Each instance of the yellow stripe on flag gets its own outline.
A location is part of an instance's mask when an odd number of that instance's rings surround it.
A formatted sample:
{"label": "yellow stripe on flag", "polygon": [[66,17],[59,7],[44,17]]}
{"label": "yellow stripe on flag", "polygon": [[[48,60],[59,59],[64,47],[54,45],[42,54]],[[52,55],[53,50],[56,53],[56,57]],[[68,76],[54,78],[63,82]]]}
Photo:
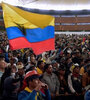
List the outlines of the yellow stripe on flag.
{"label": "yellow stripe on flag", "polygon": [[32,28],[30,29],[39,28],[45,28],[45,27],[50,25],[53,26],[54,26],[54,20],[53,22],[54,18],[53,16],[52,16],[40,14],[33,13],[26,11],[23,10],[17,7],[4,3],[2,3],[2,5],[4,13],[4,17],[5,27],[7,28],[13,26],[17,26],[18,24],[25,28]]}

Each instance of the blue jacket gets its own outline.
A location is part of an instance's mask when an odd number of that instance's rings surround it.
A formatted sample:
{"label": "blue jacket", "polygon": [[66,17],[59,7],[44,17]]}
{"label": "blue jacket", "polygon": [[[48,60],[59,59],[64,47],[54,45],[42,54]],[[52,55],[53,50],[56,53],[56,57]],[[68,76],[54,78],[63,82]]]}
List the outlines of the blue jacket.
{"label": "blue jacket", "polygon": [[19,100],[41,100],[39,99],[39,95],[40,93],[43,99],[44,100],[51,100],[51,98],[49,90],[45,90],[45,94],[44,94],[41,92],[38,93],[36,90],[31,91],[27,86],[25,89],[26,90],[23,90],[20,94],[19,92],[18,99]]}
{"label": "blue jacket", "polygon": [[90,100],[90,90],[88,90],[85,94],[85,100]]}

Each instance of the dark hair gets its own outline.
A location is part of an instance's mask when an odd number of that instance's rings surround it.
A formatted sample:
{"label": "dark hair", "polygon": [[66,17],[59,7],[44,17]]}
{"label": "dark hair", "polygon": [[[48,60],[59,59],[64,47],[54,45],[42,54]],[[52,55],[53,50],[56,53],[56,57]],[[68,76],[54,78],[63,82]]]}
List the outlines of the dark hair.
{"label": "dark hair", "polygon": [[39,60],[37,65],[39,68],[39,64],[40,66],[43,61],[41,60],[40,62]]}
{"label": "dark hair", "polygon": [[70,57],[66,57],[65,61],[66,59],[66,63],[69,59],[73,59]]}
{"label": "dark hair", "polygon": [[27,69],[26,69],[25,73],[29,72],[27,71],[32,71],[33,69],[33,68],[37,67],[33,65],[31,66]]}
{"label": "dark hair", "polygon": [[84,62],[87,63],[90,61],[90,58],[87,58],[87,60],[86,58]]}
{"label": "dark hair", "polygon": [[44,67],[44,71],[46,71],[51,64],[46,64]]}
{"label": "dark hair", "polygon": [[7,68],[5,68],[5,72],[4,72],[2,77],[5,78],[11,75],[11,68],[9,67]]}
{"label": "dark hair", "polygon": [[33,75],[31,76],[26,78],[27,86],[29,86],[29,81],[34,81],[32,80],[36,79],[40,77],[37,75]]}
{"label": "dark hair", "polygon": [[62,62],[59,67],[59,70],[66,70],[66,68],[64,64]]}
{"label": "dark hair", "polygon": [[85,66],[87,68],[89,68],[90,67],[90,63]]}

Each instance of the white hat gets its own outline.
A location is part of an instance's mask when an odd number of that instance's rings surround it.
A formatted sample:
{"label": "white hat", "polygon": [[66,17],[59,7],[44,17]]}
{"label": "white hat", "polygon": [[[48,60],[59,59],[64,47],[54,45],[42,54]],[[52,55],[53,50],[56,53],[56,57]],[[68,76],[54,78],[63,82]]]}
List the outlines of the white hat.
{"label": "white hat", "polygon": [[20,69],[24,68],[23,64],[19,65],[17,65],[17,68]]}

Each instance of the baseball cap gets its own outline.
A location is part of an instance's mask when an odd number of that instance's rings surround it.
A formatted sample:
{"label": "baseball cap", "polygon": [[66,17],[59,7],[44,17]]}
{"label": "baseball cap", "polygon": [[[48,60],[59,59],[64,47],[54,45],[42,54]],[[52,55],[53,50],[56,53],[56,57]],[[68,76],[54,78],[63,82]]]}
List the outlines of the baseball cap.
{"label": "baseball cap", "polygon": [[27,72],[24,78],[25,79],[27,79],[29,77],[35,76],[39,77],[39,73],[38,75],[37,71],[34,70],[32,71]]}

